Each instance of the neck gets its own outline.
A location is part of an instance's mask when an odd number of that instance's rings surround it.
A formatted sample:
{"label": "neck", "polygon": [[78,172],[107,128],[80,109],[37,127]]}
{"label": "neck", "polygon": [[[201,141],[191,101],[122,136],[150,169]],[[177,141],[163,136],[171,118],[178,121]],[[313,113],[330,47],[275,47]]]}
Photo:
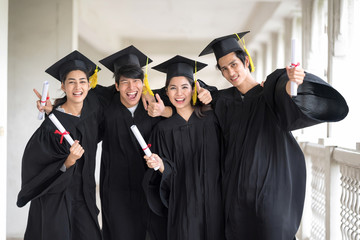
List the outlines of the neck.
{"label": "neck", "polygon": [[64,112],[69,113],[75,116],[79,116],[81,113],[81,111],[83,106],[83,102],[80,103],[70,104],[68,101],[66,102],[62,105],[62,108],[66,111]]}
{"label": "neck", "polygon": [[237,88],[242,94],[246,94],[248,91],[260,83],[257,83],[253,77],[249,74],[248,76],[243,83],[238,86],[237,87]]}
{"label": "neck", "polygon": [[194,110],[194,107],[190,105],[188,107],[184,108],[180,108],[180,109],[178,108],[176,109],[178,114],[184,119],[187,121],[188,121],[188,120],[192,114]]}

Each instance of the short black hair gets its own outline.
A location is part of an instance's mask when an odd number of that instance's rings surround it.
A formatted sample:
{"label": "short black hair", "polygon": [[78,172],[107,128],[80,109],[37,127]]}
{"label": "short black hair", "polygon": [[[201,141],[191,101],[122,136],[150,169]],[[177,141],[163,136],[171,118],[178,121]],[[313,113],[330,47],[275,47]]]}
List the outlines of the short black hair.
{"label": "short black hair", "polygon": [[[244,57],[248,56],[245,51],[241,50],[237,50],[236,52],[235,50],[235,54],[240,60],[244,65],[245,67],[245,60],[246,58]],[[219,63],[217,61],[217,65],[216,65],[219,70],[221,70],[220,67]],[[252,72],[252,68],[250,64],[249,63],[249,68],[250,72]]]}
{"label": "short black hair", "polygon": [[141,67],[140,67],[136,65],[123,65],[114,72],[114,75],[115,81],[118,85],[121,76],[128,78],[137,79],[141,79],[142,82],[144,79],[144,73]]}

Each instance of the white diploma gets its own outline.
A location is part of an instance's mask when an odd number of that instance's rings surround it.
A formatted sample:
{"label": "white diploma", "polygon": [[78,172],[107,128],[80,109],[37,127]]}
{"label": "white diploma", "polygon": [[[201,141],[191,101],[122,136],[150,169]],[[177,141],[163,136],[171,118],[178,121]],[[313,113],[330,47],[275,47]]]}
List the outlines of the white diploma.
{"label": "white diploma", "polygon": [[[46,100],[47,100],[47,96],[49,85],[48,81],[44,81],[43,86],[42,92],[42,96],[40,102],[41,106],[45,106]],[[39,120],[43,120],[44,116],[45,113],[43,112],[39,112],[38,117]]]}
{"label": "white diploma", "polygon": [[[296,41],[297,40],[293,39],[291,41],[291,67],[296,67],[297,63],[296,62]],[[291,86],[290,93],[291,91],[291,96],[297,96],[297,90],[298,86],[295,82],[291,82]]]}
{"label": "white diploma", "polygon": [[56,117],[52,112],[49,116],[50,119],[61,133],[70,145],[71,147],[74,143],[74,141]]}
{"label": "white diploma", "polygon": [[[135,136],[141,147],[146,155],[146,156],[150,157],[152,154],[149,148],[141,134],[138,129],[136,125],[133,125],[130,127]],[[159,166],[154,168],[155,171],[159,169]]]}

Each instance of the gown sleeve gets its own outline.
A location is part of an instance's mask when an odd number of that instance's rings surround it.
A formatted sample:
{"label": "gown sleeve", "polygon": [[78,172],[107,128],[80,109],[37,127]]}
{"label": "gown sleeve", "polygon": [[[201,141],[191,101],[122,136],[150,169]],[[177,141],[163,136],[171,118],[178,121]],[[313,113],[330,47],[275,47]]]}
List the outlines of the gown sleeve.
{"label": "gown sleeve", "polygon": [[158,154],[163,161],[164,165],[164,171],[162,174],[159,172],[152,169],[148,169],[144,176],[143,185],[148,203],[151,210],[155,213],[160,216],[167,216],[167,209],[169,205],[169,200],[171,181],[171,177],[174,170],[174,164],[166,158],[171,150],[167,146],[165,139],[162,134],[158,127],[156,127],[153,132],[150,138],[149,142],[152,145],[151,150],[154,153]]}
{"label": "gown sleeve", "polygon": [[67,187],[71,180],[71,177],[73,173],[74,167],[71,167],[64,172],[60,170],[61,167],[64,163],[69,153],[70,146],[64,139],[62,144],[59,143],[59,137],[55,137],[54,132],[50,130],[46,123],[51,120],[46,119],[43,123],[41,127],[35,132],[27,144],[22,159],[22,185],[21,190],[18,195],[17,206],[22,207],[32,200],[48,193],[55,193],[63,191]]}
{"label": "gown sleeve", "polygon": [[281,126],[284,130],[290,131],[314,125],[319,123],[340,121],[345,118],[348,112],[348,107],[346,102],[342,95],[335,89],[327,83],[318,77],[310,73],[306,73],[303,83],[298,88],[297,96],[291,98],[286,91],[286,84],[288,80],[288,77],[285,69],[278,69],[269,75],[264,85],[264,97],[267,104],[270,108]]}
{"label": "gown sleeve", "polygon": [[101,85],[98,84],[92,91],[93,91],[99,100],[99,103],[100,101],[102,107],[106,108],[111,102],[113,97],[117,92],[115,85],[116,84],[110,85],[112,86],[105,87]]}

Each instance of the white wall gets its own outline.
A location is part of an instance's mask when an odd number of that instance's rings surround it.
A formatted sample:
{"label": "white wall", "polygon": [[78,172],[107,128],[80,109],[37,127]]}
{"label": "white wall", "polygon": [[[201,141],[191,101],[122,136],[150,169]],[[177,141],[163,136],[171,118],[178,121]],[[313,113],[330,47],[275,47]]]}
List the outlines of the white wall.
{"label": "white wall", "polygon": [[[7,59],[8,55],[7,51],[8,45],[8,0],[0,0],[0,33],[1,31],[0,40],[0,93],[0,167],[0,193],[6,193],[6,178],[7,174],[6,170],[7,162],[6,163],[7,155]],[[0,240],[5,239],[6,231],[6,198],[2,197],[0,199]]]}
{"label": "white wall", "polygon": [[[8,79],[8,141],[7,148],[8,152],[7,175],[7,237],[22,237],[26,226],[28,210],[28,205],[22,208],[16,206],[17,195],[20,189],[21,181],[21,161],[23,152],[26,144],[33,133],[41,123],[37,118],[36,98],[31,89],[36,88],[41,91],[43,81],[48,80],[50,83],[50,89],[51,97],[60,96],[60,86],[59,82],[44,72],[47,67],[74,49],[77,42],[77,37],[76,30],[73,26],[73,9],[74,5],[72,0],[11,0],[9,3],[9,12]],[[5,65],[1,64],[1,68]]]}

